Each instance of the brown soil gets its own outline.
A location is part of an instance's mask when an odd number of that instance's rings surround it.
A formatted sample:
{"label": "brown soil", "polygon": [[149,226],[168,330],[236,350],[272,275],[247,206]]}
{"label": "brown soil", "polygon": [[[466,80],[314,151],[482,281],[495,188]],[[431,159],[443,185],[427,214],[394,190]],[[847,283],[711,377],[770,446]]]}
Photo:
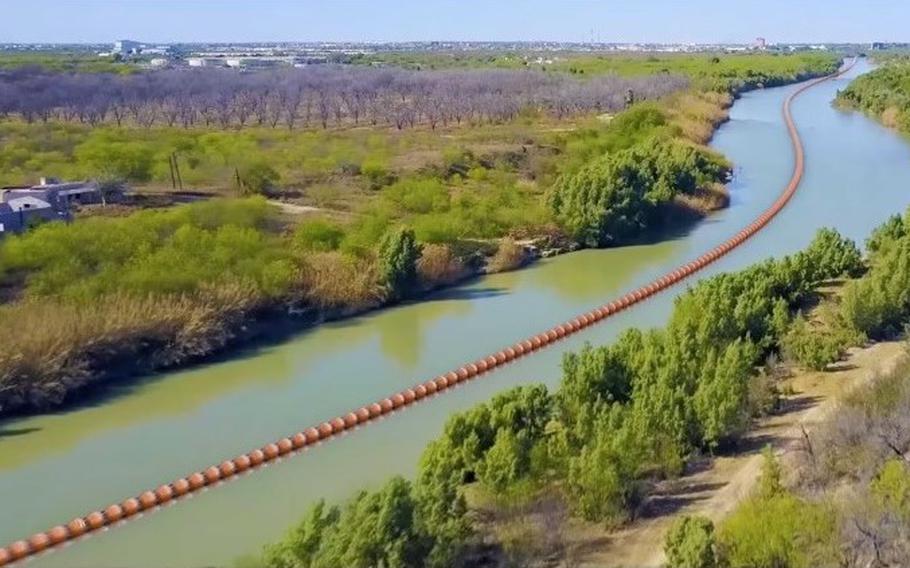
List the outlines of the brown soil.
{"label": "brown soil", "polygon": [[576,549],[582,552],[581,565],[595,567],[659,567],[664,562],[663,545],[665,533],[675,518],[682,515],[703,515],[717,522],[730,513],[751,491],[758,479],[762,463],[761,450],[770,443],[786,466],[789,454],[795,451],[804,434],[836,410],[838,399],[848,392],[895,367],[906,355],[905,346],[900,342],[883,342],[866,347],[851,350],[847,358],[830,371],[799,373],[787,382],[793,393],[783,398],[781,411],[759,422],[745,438],[736,451],[693,464],[688,474],[665,484],[652,494],[638,520],[619,530],[606,534],[601,528],[592,526],[578,527],[573,539]]}

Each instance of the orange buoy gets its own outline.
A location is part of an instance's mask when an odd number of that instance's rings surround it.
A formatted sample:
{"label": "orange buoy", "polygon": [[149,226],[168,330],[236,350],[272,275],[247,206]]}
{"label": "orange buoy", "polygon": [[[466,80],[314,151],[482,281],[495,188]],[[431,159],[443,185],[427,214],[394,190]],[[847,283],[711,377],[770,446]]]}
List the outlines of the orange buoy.
{"label": "orange buoy", "polygon": [[553,328],[553,330],[556,334],[556,338],[561,338],[565,336],[567,332],[567,331],[564,325],[560,324]]}
{"label": "orange buoy", "polygon": [[157,503],[157,496],[151,491],[144,491],[139,497],[139,503],[143,509],[148,509],[154,507]]}
{"label": "orange buoy", "polygon": [[412,404],[416,399],[416,394],[413,389],[408,388],[401,392],[401,395],[404,399],[404,403],[407,405]]}
{"label": "orange buoy", "polygon": [[19,540],[9,545],[8,549],[10,556],[13,560],[18,560],[24,557],[29,554],[29,544],[23,540]]}
{"label": "orange buoy", "polygon": [[218,468],[222,479],[230,477],[235,474],[236,468],[233,461],[227,460],[221,463]]}
{"label": "orange buoy", "polygon": [[331,425],[333,433],[340,433],[346,429],[346,425],[344,419],[341,417],[336,417],[331,419],[329,423]]}
{"label": "orange buoy", "polygon": [[95,511],[86,516],[85,520],[87,525],[89,529],[93,530],[97,530],[101,528],[105,525],[105,520],[104,516],[101,512]]}
{"label": "orange buoy", "polygon": [[33,535],[29,538],[28,543],[31,549],[32,554],[40,552],[46,549],[50,544],[50,539],[46,533],[41,532]]}
{"label": "orange buoy", "polygon": [[[256,449],[251,451],[248,455],[250,460],[251,467],[256,467],[260,465],[265,461],[265,457],[264,452],[260,449]],[[318,439],[318,432],[317,434],[317,441]]]}
{"label": "orange buoy", "polygon": [[486,372],[487,371],[489,366],[488,365],[487,361],[485,359],[481,359],[476,362],[476,364],[480,373]]}
{"label": "orange buoy", "polygon": [[[402,407],[405,403],[403,395],[401,393],[397,393],[391,396],[392,406],[396,409]],[[455,379],[449,378],[449,382],[455,382]]]}
{"label": "orange buoy", "polygon": [[[212,484],[218,481],[221,476],[220,471],[216,466],[211,466],[205,470],[203,474],[206,482],[206,484]],[[265,454],[268,455],[268,453]]]}
{"label": "orange buoy", "polygon": [[413,389],[417,400],[424,398],[427,394],[427,387],[423,384],[418,384]]}
{"label": "orange buoy", "polygon": [[136,498],[128,498],[122,502],[121,507],[124,517],[132,516],[138,513],[142,508],[139,502]]}
{"label": "orange buoy", "polygon": [[378,403],[373,403],[367,408],[369,409],[371,418],[374,418],[379,416],[383,413],[381,405]]}
{"label": "orange buoy", "polygon": [[517,355],[516,350],[511,346],[510,346],[503,350],[503,351],[506,357],[509,361],[513,360]]}
{"label": "orange buoy", "polygon": [[0,548],[0,566],[4,566],[13,561],[12,555],[7,548]]}
{"label": "orange buoy", "polygon": [[559,337],[557,332],[553,329],[546,331],[546,336],[549,342],[555,341]]}
{"label": "orange buoy", "polygon": [[526,354],[526,350],[523,344],[521,343],[516,343],[512,348],[515,352],[516,353],[516,357],[520,357]]}
{"label": "orange buoy", "polygon": [[358,423],[367,422],[370,418],[370,413],[368,407],[360,407],[356,412]]}
{"label": "orange buoy", "polygon": [[449,372],[445,374],[445,376],[450,385],[453,385],[459,382],[460,378],[456,372],[452,371]]}
{"label": "orange buoy", "polygon": [[472,378],[479,374],[479,369],[475,363],[469,363],[463,367],[467,370],[468,374],[468,378]]}
{"label": "orange buoy", "polygon": [[69,533],[72,538],[76,538],[84,534],[88,528],[86,523],[83,518],[76,518],[68,523],[67,528]]}
{"label": "orange buoy", "polygon": [[[266,461],[270,461],[275,459],[280,455],[280,451],[278,447],[275,443],[270,443],[262,448]],[[329,434],[331,434],[331,426],[326,423],[322,423],[329,428],[328,429]],[[322,425],[320,429],[321,433],[323,430]]]}
{"label": "orange buoy", "polygon": [[493,368],[499,365],[499,361],[497,359],[494,355],[490,355],[485,358],[488,368]]}
{"label": "orange buoy", "polygon": [[175,496],[178,497],[185,495],[190,492],[190,484],[186,478],[179,478],[171,483]]}
{"label": "orange buoy", "polygon": [[[390,412],[396,407],[390,398],[383,398],[379,403],[384,415],[385,414]],[[440,380],[444,382],[447,380],[444,378],[437,378],[437,386]]]}
{"label": "orange buoy", "polygon": [[[318,430],[320,434],[320,438],[324,439],[331,436],[333,433],[333,429],[330,423],[324,422],[318,426]],[[267,459],[273,459],[268,457],[268,453],[266,453]],[[277,456],[277,447],[276,452],[275,456]]]}
{"label": "orange buoy", "polygon": [[[294,447],[292,440],[286,437],[279,439],[277,445],[279,450],[279,454],[283,455],[288,453],[292,451]],[[340,418],[336,418],[332,422],[340,421],[343,430],[344,425],[344,421]]]}
{"label": "orange buoy", "polygon": [[[252,462],[249,456],[245,454],[241,454],[233,459],[234,466],[237,473],[243,472],[247,470],[252,466]],[[175,481],[175,490],[177,484]]]}
{"label": "orange buoy", "polygon": [[437,389],[437,391],[446,389],[448,386],[448,382],[446,378],[441,376],[437,378],[436,378],[434,382],[435,382]]}
{"label": "orange buoy", "polygon": [[169,485],[165,484],[158,487],[155,491],[155,495],[157,498],[159,503],[163,504],[171,500],[173,496],[173,490]]}
{"label": "orange buoy", "polygon": [[187,480],[189,481],[191,489],[194,491],[199,489],[205,485],[205,477],[200,472],[196,472],[188,476]]}
{"label": "orange buoy", "polygon": [[[61,525],[57,525],[48,531],[48,535],[51,545],[56,545],[66,541],[69,536],[69,532],[67,528]],[[2,559],[2,551],[0,553],[0,562]]]}
{"label": "orange buoy", "polygon": [[[294,448],[297,449],[304,447],[306,444],[306,437],[303,432],[299,432],[294,434],[291,438]],[[358,420],[356,416],[355,415],[355,420]],[[366,409],[360,409],[365,410]]]}
{"label": "orange buoy", "polygon": [[110,523],[115,523],[124,517],[123,510],[121,506],[117,504],[112,504],[105,509],[104,514],[109,524]]}
{"label": "orange buoy", "polygon": [[438,389],[435,380],[430,380],[424,383],[423,383],[429,395],[430,394],[431,395],[437,392]]}

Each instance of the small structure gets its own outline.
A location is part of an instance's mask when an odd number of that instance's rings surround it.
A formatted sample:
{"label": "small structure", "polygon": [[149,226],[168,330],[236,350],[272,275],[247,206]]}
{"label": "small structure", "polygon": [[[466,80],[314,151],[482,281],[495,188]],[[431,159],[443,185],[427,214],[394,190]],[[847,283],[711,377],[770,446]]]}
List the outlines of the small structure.
{"label": "small structure", "polygon": [[72,219],[72,206],[79,205],[118,201],[123,195],[119,192],[106,196],[97,182],[75,182],[63,183],[53,178],[41,178],[41,184],[30,186],[11,186],[0,188],[0,221],[3,225],[0,234],[20,231],[36,222]]}
{"label": "small structure", "polygon": [[115,41],[112,52],[115,53],[126,56],[139,54],[141,51],[142,43],[131,40],[124,39]]}

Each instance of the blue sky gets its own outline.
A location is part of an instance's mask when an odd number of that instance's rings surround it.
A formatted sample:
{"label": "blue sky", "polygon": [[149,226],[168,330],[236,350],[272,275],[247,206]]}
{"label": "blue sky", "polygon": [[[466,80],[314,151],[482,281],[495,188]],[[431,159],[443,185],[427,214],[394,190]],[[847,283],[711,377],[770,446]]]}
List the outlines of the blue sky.
{"label": "blue sky", "polygon": [[448,39],[453,40],[547,40],[588,41],[592,37],[615,42],[747,42],[760,35],[771,41],[910,41],[910,0],[867,0],[852,2],[837,0],[429,0],[0,0],[0,42],[106,42],[123,37],[143,41],[298,41],[343,40],[380,41]]}

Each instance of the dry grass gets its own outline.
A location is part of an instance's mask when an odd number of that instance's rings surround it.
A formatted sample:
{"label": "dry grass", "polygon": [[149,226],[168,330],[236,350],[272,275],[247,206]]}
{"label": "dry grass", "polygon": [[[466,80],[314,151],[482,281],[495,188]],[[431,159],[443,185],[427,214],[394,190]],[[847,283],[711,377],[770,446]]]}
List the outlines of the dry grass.
{"label": "dry grass", "polygon": [[712,92],[691,92],[677,95],[670,104],[671,122],[678,127],[683,137],[697,144],[705,145],[710,141],[717,126],[727,120],[729,116],[728,110],[732,103],[732,98],[729,94]]}
{"label": "dry grass", "polygon": [[339,309],[352,312],[380,305],[384,299],[374,261],[351,258],[338,252],[314,253],[305,260],[305,266],[302,272],[302,284],[305,299],[312,305],[322,309]]}
{"label": "dry grass", "polygon": [[697,188],[695,192],[691,194],[678,194],[675,198],[676,203],[686,208],[703,215],[718,210],[725,208],[729,205],[729,195],[725,185],[718,183],[713,183],[703,188]]}
{"label": "dry grass", "polygon": [[257,293],[253,287],[238,282],[217,287],[205,287],[196,294],[166,297],[107,296],[96,302],[85,304],[48,299],[21,302],[0,307],[0,342],[4,347],[0,354],[0,414],[19,407],[46,408],[60,403],[70,391],[114,373],[121,367],[152,368],[170,365],[212,352],[224,346],[233,336],[232,331],[243,317],[258,305]]}
{"label": "dry grass", "polygon": [[418,275],[421,285],[425,289],[431,289],[441,286],[453,284],[466,276],[468,271],[464,263],[456,257],[449,246],[441,244],[428,244],[423,247],[422,255],[417,264]]}
{"label": "dry grass", "polygon": [[506,238],[500,241],[499,245],[496,252],[489,260],[487,264],[487,273],[495,273],[514,270],[523,266],[528,260],[525,248],[511,239]]}
{"label": "dry grass", "polygon": [[881,120],[882,124],[889,128],[897,128],[900,123],[900,117],[901,113],[899,108],[895,106],[890,106],[883,111],[881,115]]}

